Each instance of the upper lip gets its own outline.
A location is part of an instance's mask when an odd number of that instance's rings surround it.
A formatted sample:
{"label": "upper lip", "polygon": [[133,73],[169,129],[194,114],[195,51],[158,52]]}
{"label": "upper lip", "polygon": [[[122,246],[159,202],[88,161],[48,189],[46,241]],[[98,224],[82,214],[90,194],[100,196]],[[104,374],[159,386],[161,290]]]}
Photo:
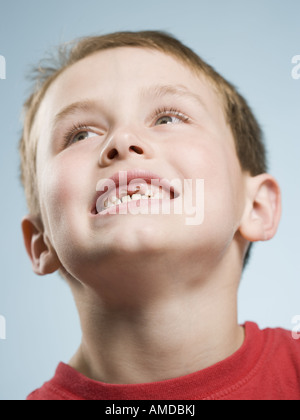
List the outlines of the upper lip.
{"label": "upper lip", "polygon": [[[143,179],[147,184],[151,184],[151,181],[154,180],[158,181],[160,186],[167,191],[171,193],[171,198],[178,198],[179,194],[167,179],[160,176],[150,171],[146,170],[133,169],[128,171],[124,170],[123,173],[126,172],[127,182],[127,187],[132,180]],[[109,187],[104,190],[104,185],[107,185],[107,179],[113,181],[113,187],[118,190],[120,184],[120,180],[121,170],[109,178],[101,179],[97,184],[97,191],[94,198],[92,208],[92,213],[97,214],[96,206],[98,201],[103,194],[108,195],[113,189]],[[120,185],[122,186],[125,186],[125,183]]]}

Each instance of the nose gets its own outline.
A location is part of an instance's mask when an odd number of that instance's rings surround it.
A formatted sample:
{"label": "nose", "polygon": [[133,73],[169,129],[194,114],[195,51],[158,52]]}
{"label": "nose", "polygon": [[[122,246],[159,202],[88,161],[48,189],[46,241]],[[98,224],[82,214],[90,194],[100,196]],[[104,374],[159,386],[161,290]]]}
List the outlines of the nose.
{"label": "nose", "polygon": [[117,160],[125,160],[129,158],[137,157],[139,155],[144,158],[149,158],[151,153],[150,150],[150,146],[145,144],[133,131],[127,128],[122,128],[124,129],[119,129],[112,133],[107,142],[101,151],[99,159],[99,166],[104,167],[108,166],[113,162]]}

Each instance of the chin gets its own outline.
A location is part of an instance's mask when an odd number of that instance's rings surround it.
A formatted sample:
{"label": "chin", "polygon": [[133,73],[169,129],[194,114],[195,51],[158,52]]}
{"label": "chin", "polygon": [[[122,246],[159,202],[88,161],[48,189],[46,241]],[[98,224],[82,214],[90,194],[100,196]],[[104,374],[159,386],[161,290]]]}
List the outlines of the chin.
{"label": "chin", "polygon": [[144,219],[138,223],[134,220],[133,223],[127,223],[122,226],[118,225],[118,228],[114,229],[109,229],[106,234],[102,236],[101,245],[106,254],[125,255],[152,254],[161,253],[169,248],[170,248],[170,237],[173,237],[172,233],[173,227],[168,233],[168,225],[163,225],[156,223],[152,223],[148,222]]}

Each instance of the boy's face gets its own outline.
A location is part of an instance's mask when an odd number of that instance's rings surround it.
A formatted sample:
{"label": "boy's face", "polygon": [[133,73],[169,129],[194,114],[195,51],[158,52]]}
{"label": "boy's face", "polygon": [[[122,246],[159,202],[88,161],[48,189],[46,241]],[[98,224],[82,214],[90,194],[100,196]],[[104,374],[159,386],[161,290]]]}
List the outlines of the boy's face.
{"label": "boy's face", "polygon": [[[196,262],[202,270],[211,269],[226,254],[239,227],[244,207],[244,178],[239,164],[231,131],[226,123],[220,99],[206,80],[197,76],[188,68],[172,57],[157,51],[137,48],[118,48],[97,53],[78,62],[59,76],[49,89],[40,107],[36,124],[39,135],[37,158],[37,175],[42,217],[47,235],[65,269],[82,282],[91,283],[122,267],[121,261],[135,265],[141,260],[147,270],[147,263],[160,256],[169,256],[170,266],[191,264]],[[188,192],[183,190],[180,196],[171,201],[171,214],[95,214],[96,189],[100,181],[111,177],[119,172],[133,170],[150,171],[171,182],[176,179],[184,185],[184,180],[193,179],[193,203],[199,205],[197,200],[196,179],[204,179],[204,223],[193,225],[187,225],[187,214],[173,214],[172,209],[177,199],[186,200]]]}

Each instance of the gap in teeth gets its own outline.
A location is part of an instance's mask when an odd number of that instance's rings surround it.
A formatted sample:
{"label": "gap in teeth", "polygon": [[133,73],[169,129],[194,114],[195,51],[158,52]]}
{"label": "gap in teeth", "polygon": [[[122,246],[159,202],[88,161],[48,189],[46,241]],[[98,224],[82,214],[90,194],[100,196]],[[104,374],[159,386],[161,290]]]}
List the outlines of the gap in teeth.
{"label": "gap in teeth", "polygon": [[112,196],[106,199],[103,204],[104,208],[105,209],[109,208],[113,206],[116,206],[120,204],[132,201],[143,200],[143,199],[147,200],[152,199],[163,199],[163,193],[161,189],[159,190],[161,191],[154,193],[150,190],[146,192],[147,193],[142,195],[138,193],[136,193],[132,195],[125,195],[120,198],[115,197],[117,196]]}

